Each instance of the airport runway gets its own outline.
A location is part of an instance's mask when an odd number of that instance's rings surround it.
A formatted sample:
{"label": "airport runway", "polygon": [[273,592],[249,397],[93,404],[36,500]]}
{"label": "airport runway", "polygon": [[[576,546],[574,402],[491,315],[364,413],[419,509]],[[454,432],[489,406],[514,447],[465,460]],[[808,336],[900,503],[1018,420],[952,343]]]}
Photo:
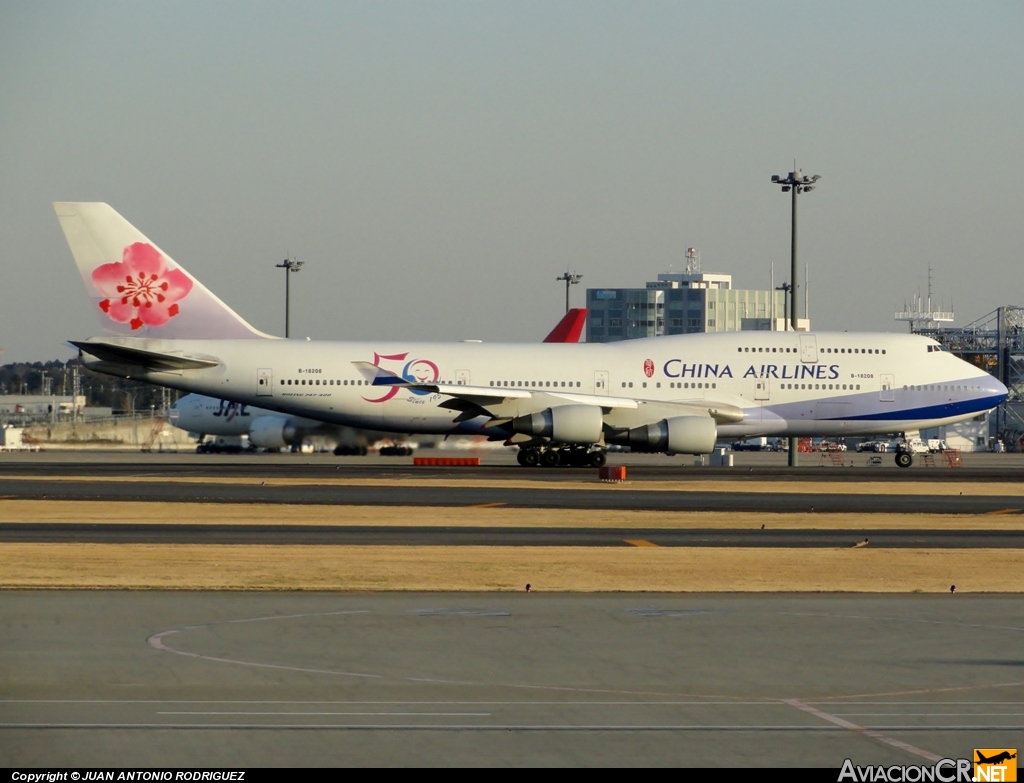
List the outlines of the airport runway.
{"label": "airport runway", "polygon": [[310,484],[258,486],[249,479],[239,483],[134,481],[37,479],[27,481],[0,475],[0,499],[39,499],[60,500],[237,503],[435,507],[462,506],[506,506],[511,508],[652,510],[681,512],[728,511],[786,513],[814,511],[820,513],[941,513],[945,514],[1016,513],[1024,511],[1024,496],[886,494],[849,494],[750,492],[649,491],[632,489],[626,484],[615,488],[575,489],[509,487],[497,482],[492,486],[377,486]]}
{"label": "airport runway", "polygon": [[[123,453],[57,452],[51,453],[7,454],[0,457],[0,479],[28,476],[121,477],[146,476],[182,479],[191,477],[319,479],[434,479],[527,480],[557,483],[593,479],[597,474],[594,468],[522,468],[508,454],[484,455],[484,465],[473,467],[412,466],[410,458],[338,458],[328,455],[255,455],[135,454],[128,460]],[[794,468],[763,462],[729,468],[705,467],[671,462],[662,455],[610,455],[610,464],[626,464],[629,480],[648,481],[762,480],[773,479],[802,482],[946,482],[951,480],[1018,483],[1024,480],[1024,464],[1019,455],[972,455],[980,466],[955,469],[898,468],[888,464],[878,467],[820,465],[816,456],[813,463]],[[737,458],[778,457],[766,454],[738,454]],[[458,454],[439,454],[435,456],[463,456]],[[855,455],[861,463],[863,455]]]}
{"label": "airport runway", "polygon": [[455,546],[574,546],[597,547],[634,546],[699,547],[830,548],[868,545],[877,548],[973,549],[1014,549],[1024,547],[1024,536],[1020,532],[1003,530],[902,530],[869,528],[833,530],[809,529],[721,529],[505,527],[428,527],[393,525],[359,526],[246,524],[124,523],[0,522],[0,543],[200,544]]}
{"label": "airport runway", "polygon": [[14,591],[0,603],[0,766],[320,766],[333,765],[814,766],[838,769],[846,757],[858,764],[927,764],[943,757],[968,757],[974,747],[1017,747],[1024,727],[1024,611],[1017,595],[869,596],[771,595],[351,594]]}

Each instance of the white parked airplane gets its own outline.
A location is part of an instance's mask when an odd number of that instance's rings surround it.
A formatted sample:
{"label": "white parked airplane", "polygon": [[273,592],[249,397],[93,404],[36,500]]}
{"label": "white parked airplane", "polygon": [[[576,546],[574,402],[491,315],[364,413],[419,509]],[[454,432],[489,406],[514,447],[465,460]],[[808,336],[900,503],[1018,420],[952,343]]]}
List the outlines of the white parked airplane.
{"label": "white parked airplane", "polygon": [[[55,203],[55,210],[107,336],[73,341],[90,369],[339,425],[401,433],[482,433],[518,446],[521,464],[603,464],[605,444],[623,444],[637,450],[692,454],[710,453],[717,440],[763,436],[835,436],[915,431],[966,419],[993,408],[1007,398],[1007,390],[997,379],[946,352],[937,342],[920,336],[859,333],[732,332],[659,337],[604,344],[511,344],[403,342],[336,342],[279,340],[254,329],[109,206],[102,203]],[[913,455],[900,451],[896,464],[909,466]]]}
{"label": "white parked airplane", "polygon": [[[176,401],[170,410],[169,421],[173,426],[201,436],[214,436],[214,446],[218,437],[247,437],[251,446],[268,449],[296,447],[315,438],[331,441],[341,454],[346,439],[343,427],[228,400],[197,394],[189,394]],[[201,442],[199,450],[204,451],[210,446]]]}

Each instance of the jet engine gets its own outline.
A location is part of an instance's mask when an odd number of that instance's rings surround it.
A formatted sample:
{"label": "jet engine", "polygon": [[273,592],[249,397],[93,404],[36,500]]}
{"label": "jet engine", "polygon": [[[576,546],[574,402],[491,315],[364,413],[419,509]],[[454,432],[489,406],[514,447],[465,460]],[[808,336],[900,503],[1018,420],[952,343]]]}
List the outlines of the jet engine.
{"label": "jet engine", "polygon": [[511,423],[514,432],[538,437],[550,438],[554,443],[569,444],[592,444],[601,440],[603,425],[603,415],[601,407],[585,405],[566,405],[546,409],[539,412],[514,418]]}
{"label": "jet engine", "polygon": [[705,454],[713,452],[717,436],[717,425],[713,418],[701,416],[680,416],[661,420],[657,422],[620,432],[607,439],[613,443],[630,446],[633,450],[690,454]]}
{"label": "jet engine", "polygon": [[260,416],[253,421],[249,432],[250,443],[260,448],[281,448],[293,445],[298,441],[298,434],[289,417],[269,416]]}

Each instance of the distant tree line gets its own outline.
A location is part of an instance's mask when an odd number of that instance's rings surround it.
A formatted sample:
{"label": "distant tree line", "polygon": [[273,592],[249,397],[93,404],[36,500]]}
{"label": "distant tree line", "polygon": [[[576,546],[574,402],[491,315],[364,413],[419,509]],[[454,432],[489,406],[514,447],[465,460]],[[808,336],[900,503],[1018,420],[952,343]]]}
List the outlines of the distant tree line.
{"label": "distant tree line", "polygon": [[[49,393],[58,396],[69,396],[73,394],[73,367],[79,366],[81,390],[86,399],[86,407],[109,407],[117,411],[130,412],[149,412],[151,407],[160,410],[162,399],[161,388],[138,382],[99,374],[85,368],[77,358],[66,362],[56,361],[25,363],[13,363],[0,366],[0,394],[11,395],[31,394],[38,395],[47,391],[45,378],[49,378]],[[172,391],[171,401],[179,396],[178,392]]]}

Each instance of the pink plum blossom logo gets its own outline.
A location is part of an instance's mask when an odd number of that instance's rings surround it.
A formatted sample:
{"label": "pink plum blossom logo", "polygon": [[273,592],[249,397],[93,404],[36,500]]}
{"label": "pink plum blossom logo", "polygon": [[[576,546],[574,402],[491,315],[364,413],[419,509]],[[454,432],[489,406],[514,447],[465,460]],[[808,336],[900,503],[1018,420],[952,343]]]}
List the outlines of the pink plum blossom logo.
{"label": "pink plum blossom logo", "polygon": [[[439,368],[434,362],[423,359],[416,359],[406,361],[399,374],[402,379],[412,383],[429,384],[436,383],[440,377]],[[383,367],[381,361],[396,362],[405,361],[409,355],[406,353],[387,355],[374,354],[374,366]],[[364,397],[363,399],[369,402],[379,403],[392,399],[397,395],[402,387],[392,386],[381,397],[375,398]],[[428,390],[416,389],[404,389],[418,396],[430,394]]]}
{"label": "pink plum blossom logo", "polygon": [[125,247],[122,261],[99,266],[92,273],[92,280],[105,298],[98,305],[114,322],[130,324],[132,331],[144,326],[160,327],[180,312],[178,302],[188,295],[193,285],[192,280],[179,269],[169,269],[162,255],[151,244],[139,242]]}
{"label": "pink plum blossom logo", "polygon": [[647,358],[644,363],[644,372],[646,377],[650,378],[654,375],[655,369],[653,360]]}

